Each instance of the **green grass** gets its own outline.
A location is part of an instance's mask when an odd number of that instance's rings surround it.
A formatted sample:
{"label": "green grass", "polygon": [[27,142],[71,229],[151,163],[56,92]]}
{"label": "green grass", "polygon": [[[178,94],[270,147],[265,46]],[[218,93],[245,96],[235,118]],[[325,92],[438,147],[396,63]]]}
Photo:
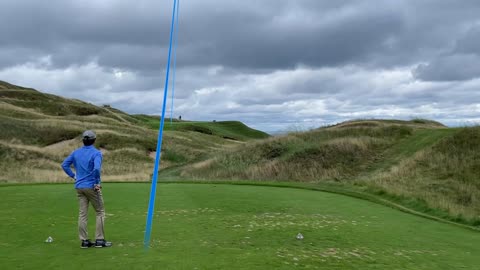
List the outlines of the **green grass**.
{"label": "green grass", "polygon": [[[107,184],[103,187],[107,214],[106,225],[106,237],[115,243],[113,248],[80,250],[76,227],[77,205],[74,189],[69,185],[0,186],[0,194],[3,203],[0,208],[0,229],[5,232],[0,243],[0,257],[3,269],[101,269],[326,269],[478,269],[480,259],[477,255],[480,251],[480,233],[422,218],[369,202],[335,194],[300,189],[212,184],[159,184],[152,237],[152,248],[146,252],[142,245],[149,188],[147,184]],[[90,212],[90,233],[94,232],[94,215]],[[301,242],[294,237],[300,231],[306,237]],[[49,244],[43,242],[50,235],[55,241]]]}

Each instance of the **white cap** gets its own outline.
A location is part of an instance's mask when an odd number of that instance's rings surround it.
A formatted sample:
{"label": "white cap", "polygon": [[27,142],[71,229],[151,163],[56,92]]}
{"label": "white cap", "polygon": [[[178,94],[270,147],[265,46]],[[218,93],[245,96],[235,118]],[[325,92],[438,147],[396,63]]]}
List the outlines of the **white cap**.
{"label": "white cap", "polygon": [[96,134],[91,130],[88,130],[82,133],[84,134],[82,135],[84,139],[94,139],[96,138]]}

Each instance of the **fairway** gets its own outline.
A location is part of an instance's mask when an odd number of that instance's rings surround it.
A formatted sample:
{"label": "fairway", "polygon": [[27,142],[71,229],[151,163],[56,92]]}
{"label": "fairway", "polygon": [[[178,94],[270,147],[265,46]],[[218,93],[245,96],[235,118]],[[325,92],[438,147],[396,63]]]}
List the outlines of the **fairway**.
{"label": "fairway", "polygon": [[[143,247],[143,241],[149,190],[150,185],[141,183],[116,184],[106,183],[103,190],[106,210],[106,238],[114,243],[113,248],[95,249],[80,249],[77,234],[77,202],[73,185],[0,186],[0,227],[2,234],[0,242],[1,269],[230,269],[480,269],[480,233],[418,217],[366,201],[335,194],[299,189],[256,186],[216,184],[159,184],[152,235],[152,247],[147,252]],[[94,211],[90,207],[89,232],[92,238],[94,231]],[[44,243],[48,236],[53,236],[54,243]],[[294,237],[301,232],[305,238],[299,241]]]}

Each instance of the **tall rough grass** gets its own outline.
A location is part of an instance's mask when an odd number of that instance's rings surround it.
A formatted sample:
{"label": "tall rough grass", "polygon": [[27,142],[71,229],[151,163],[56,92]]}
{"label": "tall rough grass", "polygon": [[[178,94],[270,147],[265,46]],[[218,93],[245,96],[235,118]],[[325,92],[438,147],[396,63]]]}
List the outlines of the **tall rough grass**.
{"label": "tall rough grass", "polygon": [[340,129],[323,129],[305,133],[295,133],[288,135],[274,138],[240,147],[216,156],[214,161],[200,168],[193,166],[183,171],[184,176],[194,177],[234,179],[269,180],[319,181],[326,180],[345,180],[358,174],[386,148],[397,140],[411,134],[412,129],[407,127],[388,126],[390,127],[362,128],[355,127]]}
{"label": "tall rough grass", "polygon": [[[104,153],[103,177],[107,180],[150,180],[153,169],[153,160],[156,148],[159,118],[150,116],[132,116],[109,106],[100,107],[84,102],[47,94],[32,89],[16,86],[0,81],[0,168],[2,172],[0,181],[16,182],[48,182],[69,181],[60,168],[61,161],[76,148],[81,146],[80,134],[87,129],[94,129],[98,135],[96,144]],[[265,133],[250,128],[239,122],[182,122],[175,126],[167,123],[164,135],[161,169],[171,168],[205,159],[211,154],[238,143],[226,139],[247,140],[268,137]],[[157,125],[154,130],[150,125]]]}
{"label": "tall rough grass", "polygon": [[[94,129],[98,135],[95,146],[104,152],[103,179],[119,181],[148,181],[151,177],[157,141],[157,131],[141,126],[130,124],[100,115],[83,116],[79,115],[59,116],[52,116],[7,104],[1,108],[5,108],[11,113],[7,116],[0,114],[0,168],[2,172],[0,182],[70,182],[61,169],[60,164],[64,158],[74,150],[82,145],[80,135],[86,129]],[[211,153],[221,150],[227,145],[234,145],[238,144],[219,137],[190,131],[167,131],[164,135],[161,169],[179,166],[190,162],[194,162],[204,159]]]}
{"label": "tall rough grass", "polygon": [[403,161],[398,165],[374,177],[372,181],[366,182],[370,185],[380,187],[389,193],[401,196],[417,198],[432,207],[447,211],[450,215],[469,220],[477,220],[480,225],[480,127],[464,128],[453,136],[441,141],[432,147],[419,152],[413,157]]}

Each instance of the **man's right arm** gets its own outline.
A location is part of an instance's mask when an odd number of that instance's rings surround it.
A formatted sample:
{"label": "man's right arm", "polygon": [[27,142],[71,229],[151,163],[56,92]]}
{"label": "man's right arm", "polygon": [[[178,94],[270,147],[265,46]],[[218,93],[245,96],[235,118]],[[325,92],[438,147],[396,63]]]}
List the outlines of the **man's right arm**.
{"label": "man's right arm", "polygon": [[74,179],[75,177],[75,175],[71,169],[71,165],[72,165],[74,160],[73,153],[72,153],[63,161],[62,166],[62,167],[65,173],[70,177]]}

